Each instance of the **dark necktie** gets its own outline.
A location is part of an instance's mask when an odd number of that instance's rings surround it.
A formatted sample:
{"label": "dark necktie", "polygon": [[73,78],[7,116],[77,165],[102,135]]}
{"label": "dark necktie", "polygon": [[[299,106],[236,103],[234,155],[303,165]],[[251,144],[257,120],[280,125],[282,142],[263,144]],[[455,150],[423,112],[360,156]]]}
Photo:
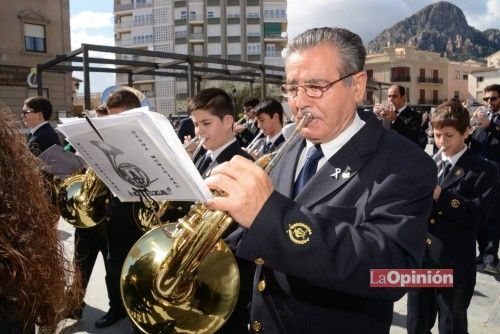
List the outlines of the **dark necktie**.
{"label": "dark necktie", "polygon": [[206,171],[210,164],[211,164],[212,160],[211,154],[208,154],[204,156],[202,161],[201,162],[198,167],[198,170],[202,176]]}
{"label": "dark necktie", "polygon": [[319,160],[323,157],[323,153],[321,149],[320,145],[316,145],[309,148],[304,165],[299,174],[294,186],[295,196],[299,194],[302,189],[313,175],[316,171]]}
{"label": "dark necktie", "polygon": [[439,175],[438,180],[439,185],[441,185],[444,181],[446,177],[451,169],[452,166],[450,162],[448,161],[446,161],[442,163],[442,166],[441,166]]}
{"label": "dark necktie", "polygon": [[269,152],[272,145],[272,142],[270,141],[268,142],[264,145],[263,153],[265,154]]}

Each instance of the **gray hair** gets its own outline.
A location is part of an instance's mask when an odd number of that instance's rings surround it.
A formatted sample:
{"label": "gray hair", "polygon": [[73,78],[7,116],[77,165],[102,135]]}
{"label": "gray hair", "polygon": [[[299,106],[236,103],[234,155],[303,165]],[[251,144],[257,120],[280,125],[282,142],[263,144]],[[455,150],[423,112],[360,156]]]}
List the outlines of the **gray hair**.
{"label": "gray hair", "polygon": [[[340,57],[341,62],[338,66],[338,72],[341,77],[351,74],[358,73],[364,69],[366,55],[366,51],[360,36],[346,29],[340,28],[322,27],[324,28],[313,28],[305,31],[294,38],[288,45],[288,56],[294,53],[299,53],[314,47],[325,45],[330,45],[336,50]],[[351,84],[351,77],[344,79],[345,84]]]}

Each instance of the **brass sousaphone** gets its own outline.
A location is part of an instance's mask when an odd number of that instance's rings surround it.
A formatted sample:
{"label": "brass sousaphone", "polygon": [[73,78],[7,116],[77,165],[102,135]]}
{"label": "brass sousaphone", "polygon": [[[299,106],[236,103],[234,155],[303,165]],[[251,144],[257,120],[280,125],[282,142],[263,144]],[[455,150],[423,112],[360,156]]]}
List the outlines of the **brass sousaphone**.
{"label": "brass sousaphone", "polygon": [[[239,289],[239,272],[234,256],[229,248],[220,238],[232,222],[232,218],[225,212],[208,210],[203,203],[195,203],[186,217],[182,218],[175,224],[166,224],[153,229],[140,238],[131,249],[124,263],[120,281],[121,295],[128,314],[133,323],[145,333],[196,333],[211,334],[218,330],[229,317],[236,303]],[[292,135],[271,158],[269,154],[255,162],[269,173],[299,133],[312,119],[311,113],[304,113],[302,120]],[[215,191],[215,196],[221,196],[219,192]]]}

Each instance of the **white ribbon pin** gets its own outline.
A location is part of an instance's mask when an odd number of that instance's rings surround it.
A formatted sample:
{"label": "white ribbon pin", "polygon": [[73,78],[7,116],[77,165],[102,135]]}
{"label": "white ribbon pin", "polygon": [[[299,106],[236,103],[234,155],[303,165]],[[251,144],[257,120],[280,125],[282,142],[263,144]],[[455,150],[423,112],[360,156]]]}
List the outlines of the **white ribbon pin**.
{"label": "white ribbon pin", "polygon": [[338,175],[341,171],[341,169],[339,168],[335,168],[335,172],[329,176],[336,178],[334,179],[338,179]]}

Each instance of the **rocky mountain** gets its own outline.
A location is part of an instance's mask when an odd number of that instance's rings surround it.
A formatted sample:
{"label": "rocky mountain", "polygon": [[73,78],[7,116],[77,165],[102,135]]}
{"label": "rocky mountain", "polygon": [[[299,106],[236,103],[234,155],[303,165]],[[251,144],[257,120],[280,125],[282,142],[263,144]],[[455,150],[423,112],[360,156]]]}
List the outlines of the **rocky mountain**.
{"label": "rocky mountain", "polygon": [[461,9],[448,2],[443,1],[427,6],[415,14],[397,23],[393,26],[385,30],[369,43],[367,48],[369,52],[381,52],[384,46],[399,44],[413,45],[419,49],[445,54],[450,59],[464,61],[470,59],[484,61],[486,57],[500,50],[500,29],[489,29],[482,32],[468,25],[466,18]]}

